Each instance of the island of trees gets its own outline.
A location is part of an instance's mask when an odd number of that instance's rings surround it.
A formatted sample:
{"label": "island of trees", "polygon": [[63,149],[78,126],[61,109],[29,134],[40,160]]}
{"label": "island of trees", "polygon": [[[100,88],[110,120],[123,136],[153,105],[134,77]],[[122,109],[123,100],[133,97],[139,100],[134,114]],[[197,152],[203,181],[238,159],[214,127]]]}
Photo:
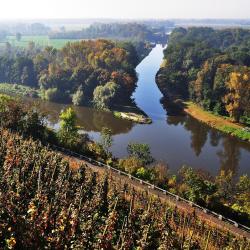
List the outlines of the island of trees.
{"label": "island of trees", "polygon": [[204,109],[212,112],[218,115],[231,117],[234,122],[240,122],[246,125],[250,125],[250,41],[250,31],[242,29],[235,29],[215,30],[211,28],[176,28],[172,33],[170,37],[168,46],[164,53],[164,62],[157,75],[157,79],[158,85],[165,97],[171,100],[175,100],[179,99],[192,101],[200,106]]}

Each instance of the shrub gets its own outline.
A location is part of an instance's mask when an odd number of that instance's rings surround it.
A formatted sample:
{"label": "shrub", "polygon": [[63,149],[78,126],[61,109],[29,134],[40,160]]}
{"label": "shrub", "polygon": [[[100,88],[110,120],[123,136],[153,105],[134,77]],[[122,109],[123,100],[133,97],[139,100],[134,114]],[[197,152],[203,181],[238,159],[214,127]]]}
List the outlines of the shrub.
{"label": "shrub", "polygon": [[131,174],[135,174],[139,168],[143,167],[143,164],[141,160],[136,157],[132,156],[124,159],[120,159],[118,163],[118,167],[123,170],[124,170],[129,173]]}
{"label": "shrub", "polygon": [[82,88],[80,88],[73,94],[72,98],[72,102],[75,106],[79,106],[84,104],[84,94]]}
{"label": "shrub", "polygon": [[137,158],[145,165],[152,163],[154,160],[152,156],[151,155],[150,149],[149,145],[145,144],[135,143],[129,143],[127,147],[127,152],[128,150],[129,155]]}

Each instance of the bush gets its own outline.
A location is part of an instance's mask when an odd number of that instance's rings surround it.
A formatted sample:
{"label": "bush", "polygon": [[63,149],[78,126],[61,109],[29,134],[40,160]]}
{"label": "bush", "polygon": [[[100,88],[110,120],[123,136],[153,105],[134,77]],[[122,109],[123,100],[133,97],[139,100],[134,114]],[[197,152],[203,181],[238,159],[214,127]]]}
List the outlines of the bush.
{"label": "bush", "polygon": [[241,116],[240,121],[242,123],[250,127],[250,117],[248,116]]}
{"label": "bush", "polygon": [[144,180],[148,180],[150,181],[152,177],[151,171],[149,169],[142,167],[138,169],[137,168],[136,175],[137,177]]}
{"label": "bush", "polygon": [[42,94],[42,98],[47,101],[57,102],[64,101],[67,99],[67,95],[66,94],[61,92],[58,88],[50,88],[48,89],[43,91]]}
{"label": "bush", "polygon": [[127,150],[130,156],[138,158],[144,164],[142,165],[146,165],[152,163],[154,160],[152,156],[151,155],[150,149],[149,145],[145,144],[135,143],[129,143],[127,147]]}
{"label": "bush", "polygon": [[76,106],[80,106],[84,104],[84,94],[82,89],[80,88],[79,88],[72,97],[72,103]]}
{"label": "bush", "polygon": [[123,170],[129,173],[130,174],[135,174],[139,168],[140,169],[142,166],[143,168],[143,164],[141,160],[136,157],[132,156],[124,159],[120,159],[118,163],[118,167]]}
{"label": "bush", "polygon": [[103,86],[99,86],[95,88],[93,95],[93,101],[96,108],[101,109],[109,109],[113,102],[113,100],[115,97],[119,88],[119,87],[116,83],[112,82],[108,82]]}

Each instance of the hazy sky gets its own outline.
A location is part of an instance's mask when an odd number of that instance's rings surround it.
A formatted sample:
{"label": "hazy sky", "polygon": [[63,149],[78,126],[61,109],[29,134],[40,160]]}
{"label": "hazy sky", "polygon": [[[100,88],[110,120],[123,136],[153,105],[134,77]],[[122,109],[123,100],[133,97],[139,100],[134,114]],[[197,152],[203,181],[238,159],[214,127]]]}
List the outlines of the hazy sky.
{"label": "hazy sky", "polygon": [[94,17],[103,18],[140,18],[250,18],[250,0],[0,0],[0,19],[5,19],[22,18],[26,19],[37,18],[85,18]]}

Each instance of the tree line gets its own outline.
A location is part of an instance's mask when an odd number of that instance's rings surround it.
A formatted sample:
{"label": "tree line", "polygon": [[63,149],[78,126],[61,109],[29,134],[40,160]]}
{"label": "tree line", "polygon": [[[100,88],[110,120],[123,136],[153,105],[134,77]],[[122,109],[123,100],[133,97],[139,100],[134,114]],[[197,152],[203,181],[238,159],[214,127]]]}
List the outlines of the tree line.
{"label": "tree line", "polygon": [[233,29],[215,30],[211,28],[191,28],[187,29],[181,28],[176,28],[172,33],[170,37],[168,46],[164,52],[164,63],[157,76],[158,85],[165,96],[175,98],[190,99],[204,108],[217,114],[231,117],[234,121],[249,124],[250,108],[250,31],[243,29]]}
{"label": "tree line", "polygon": [[146,25],[142,23],[97,23],[90,25],[91,26],[78,31],[69,31],[51,32],[49,37],[53,39],[94,39],[103,38],[124,40],[141,41],[159,42],[166,43],[167,37],[165,30],[167,29],[163,26],[151,25]]}
{"label": "tree line", "polygon": [[139,43],[137,49],[131,42],[115,42],[107,40],[90,40],[69,43],[61,49],[57,49],[52,47],[39,48],[31,41],[27,48],[21,48],[13,47],[7,43],[5,48],[0,50],[0,82],[26,85],[39,90],[43,99],[60,102],[71,102],[76,105],[89,104],[93,104],[100,108],[110,108],[113,103],[117,104],[130,101],[130,97],[135,88],[137,79],[135,68],[143,55],[147,53],[151,47],[144,43]]}

